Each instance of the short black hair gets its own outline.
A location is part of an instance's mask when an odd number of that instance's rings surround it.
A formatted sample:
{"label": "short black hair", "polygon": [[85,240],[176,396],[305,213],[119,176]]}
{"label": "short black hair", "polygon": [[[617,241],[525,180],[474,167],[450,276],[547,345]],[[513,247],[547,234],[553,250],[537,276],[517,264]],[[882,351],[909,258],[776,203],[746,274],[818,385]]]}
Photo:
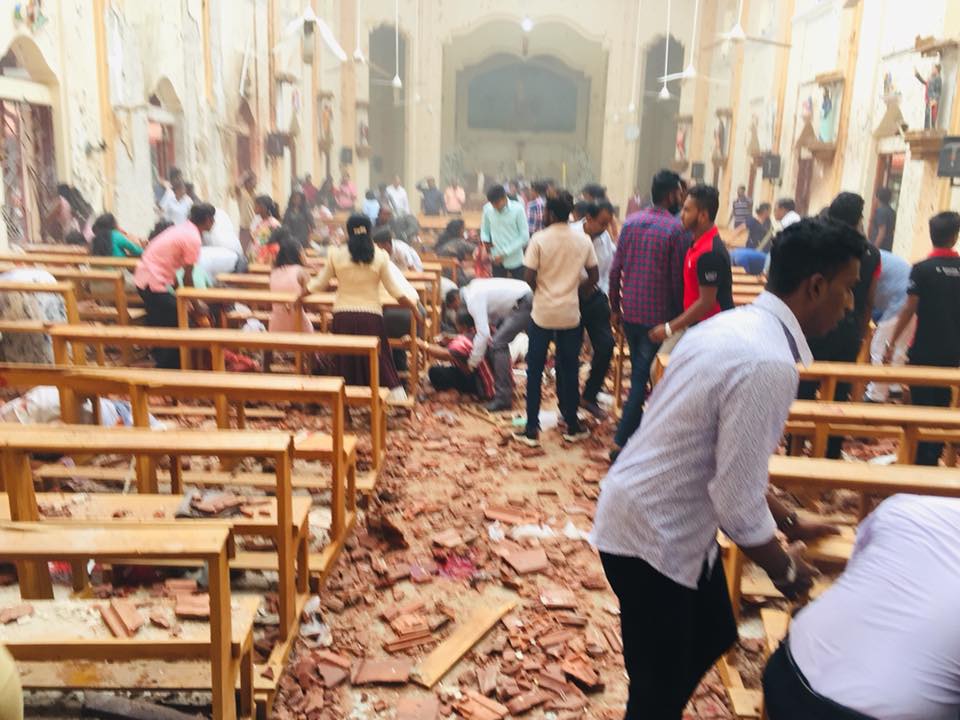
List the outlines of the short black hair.
{"label": "short black hair", "polygon": [[444,306],[449,307],[454,301],[456,299],[460,297],[460,288],[456,288],[448,291],[444,298]]}
{"label": "short black hair", "polygon": [[368,189],[365,194],[365,198],[368,199],[376,199],[376,195],[372,189]]}
{"label": "short black hair", "polygon": [[758,205],[756,209],[756,213],[759,214],[764,212],[768,212],[772,209],[770,203],[765,202]]}
{"label": "short black hair", "polygon": [[781,198],[777,200],[776,205],[779,208],[789,212],[796,210],[796,204],[792,198]]}
{"label": "short black hair", "polygon": [[548,198],[546,202],[546,209],[549,213],[554,223],[563,222],[567,222],[571,212],[571,206],[566,198],[562,196],[552,198]]}
{"label": "short black hair", "polygon": [[589,214],[590,208],[595,207],[594,203],[585,200],[581,200],[571,204],[571,211],[576,215],[581,218]]}
{"label": "short black hair", "polygon": [[588,183],[582,188],[581,193],[582,195],[592,197],[595,201],[605,199],[607,191],[605,186],[598,183]]}
{"label": "short black hair", "polygon": [[663,202],[670,193],[675,191],[680,187],[681,179],[677,173],[666,169],[662,169],[653,176],[651,188],[651,200],[655,205]]}
{"label": "short black hair", "polygon": [[506,197],[506,192],[502,185],[498,184],[494,184],[487,189],[486,196],[488,201],[492,203],[498,202]]}
{"label": "short black hair", "polygon": [[148,239],[152,240],[167,229],[173,226],[172,222],[165,220],[159,220],[155,225],[148,235]]}
{"label": "short black hair", "polygon": [[277,254],[274,260],[274,267],[278,268],[290,265],[302,265],[301,259],[302,247],[299,242],[292,238],[287,230],[283,228],[277,228],[271,233],[270,240],[271,244],[275,242],[279,245]]}
{"label": "short black hair", "polygon": [[469,310],[465,307],[461,307],[457,312],[456,319],[456,323],[458,327],[460,326],[468,328],[475,328],[475,321]]}
{"label": "short black hair", "polygon": [[832,219],[850,226],[856,229],[863,217],[864,201],[863,197],[855,193],[849,192],[840,192],[831,203],[828,209],[828,216]]}
{"label": "short black hair", "polygon": [[208,220],[214,219],[216,212],[215,208],[212,204],[203,202],[192,205],[189,216],[190,221],[196,225],[200,225]]}
{"label": "short black hair", "polygon": [[615,214],[614,205],[607,200],[601,200],[603,201],[593,203],[587,214],[594,219],[603,212],[609,212],[611,216]]}
{"label": "short black hair", "polygon": [[700,184],[690,188],[687,197],[693,199],[699,209],[707,212],[708,217],[711,222],[715,221],[719,208],[719,192],[716,187],[704,184]]}
{"label": "short black hair", "polygon": [[548,187],[548,180],[535,180],[531,183],[531,187],[538,195],[542,196],[546,194]]}
{"label": "short black hair", "polygon": [[838,221],[809,218],[792,224],[777,235],[772,242],[770,270],[768,276],[767,289],[781,297],[786,297],[796,290],[805,279],[819,273],[830,280],[849,260],[862,258],[867,248],[865,238],[851,226]]}
{"label": "short black hair", "polygon": [[876,193],[876,197],[879,202],[885,204],[890,204],[892,198],[892,194],[891,190],[887,187],[880,187]]}
{"label": "short black hair", "polygon": [[944,211],[931,217],[929,221],[929,229],[931,241],[934,246],[940,248],[948,248],[953,246],[956,242],[958,233],[960,233],[960,214],[952,211]]}
{"label": "short black hair", "polygon": [[378,245],[392,242],[393,236],[390,227],[386,225],[381,225],[374,228],[372,236],[373,242]]}

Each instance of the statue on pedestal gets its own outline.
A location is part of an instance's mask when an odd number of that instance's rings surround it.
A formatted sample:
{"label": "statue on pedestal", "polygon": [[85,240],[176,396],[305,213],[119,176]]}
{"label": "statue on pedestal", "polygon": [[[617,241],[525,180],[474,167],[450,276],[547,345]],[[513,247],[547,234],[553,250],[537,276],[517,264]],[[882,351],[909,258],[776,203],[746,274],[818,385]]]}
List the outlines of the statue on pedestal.
{"label": "statue on pedestal", "polygon": [[942,92],[942,86],[941,65],[938,63],[933,65],[929,76],[925,79],[915,67],[915,78],[925,86],[925,110],[924,129],[929,130],[937,127],[939,109]]}

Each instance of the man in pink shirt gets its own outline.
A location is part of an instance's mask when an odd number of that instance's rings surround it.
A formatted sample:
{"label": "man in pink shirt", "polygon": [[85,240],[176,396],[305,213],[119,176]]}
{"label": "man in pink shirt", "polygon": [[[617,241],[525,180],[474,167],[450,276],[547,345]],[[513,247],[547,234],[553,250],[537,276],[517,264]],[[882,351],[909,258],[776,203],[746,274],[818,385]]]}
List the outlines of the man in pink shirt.
{"label": "man in pink shirt", "polygon": [[[188,221],[166,229],[150,241],[136,268],[134,278],[135,284],[143,300],[146,313],[146,325],[153,327],[178,327],[176,299],[170,288],[176,286],[176,272],[183,267],[183,285],[189,287],[193,285],[193,265],[199,260],[202,233],[210,231],[214,225],[215,207],[206,203],[199,203],[192,206]],[[179,369],[179,351],[175,348],[154,348],[153,355],[158,368]]]}

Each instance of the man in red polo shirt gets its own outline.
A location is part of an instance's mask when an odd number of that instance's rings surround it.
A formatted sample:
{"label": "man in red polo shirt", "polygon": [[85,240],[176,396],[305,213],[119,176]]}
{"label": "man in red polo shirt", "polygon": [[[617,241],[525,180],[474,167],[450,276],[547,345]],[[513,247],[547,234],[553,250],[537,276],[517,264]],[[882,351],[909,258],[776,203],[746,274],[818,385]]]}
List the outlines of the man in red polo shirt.
{"label": "man in red polo shirt", "polygon": [[715,221],[719,207],[719,194],[716,188],[699,184],[689,190],[681,211],[681,221],[684,227],[695,239],[686,254],[683,269],[683,312],[675,318],[651,329],[649,335],[653,342],[661,343],[691,326],[720,312],[734,307],[732,292],[732,274],[730,257],[715,225]]}

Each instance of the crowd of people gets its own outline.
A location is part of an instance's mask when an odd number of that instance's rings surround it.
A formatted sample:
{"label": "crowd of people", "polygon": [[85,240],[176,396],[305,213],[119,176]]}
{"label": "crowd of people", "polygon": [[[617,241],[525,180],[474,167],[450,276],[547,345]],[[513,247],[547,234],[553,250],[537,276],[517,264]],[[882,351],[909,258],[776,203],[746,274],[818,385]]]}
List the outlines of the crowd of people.
{"label": "crowd of people", "polygon": [[[782,545],[778,530],[792,543],[836,532],[830,525],[800,519],[768,485],[767,459],[777,451],[793,399],[815,397],[817,385],[799,382],[798,363],[857,360],[873,320],[872,362],[960,367],[960,213],[942,211],[928,220],[932,252],[913,266],[890,251],[889,193],[879,192],[870,229],[864,229],[864,198],[844,191],[815,217],[802,218],[789,197],[755,207],[742,186],[732,204],[729,224],[744,244],[729,250],[718,229],[719,191],[708,185],[688,186],[677,173],[663,169],[652,178],[649,196],[634,195],[621,225],[602,185],[588,184],[576,197],[550,180],[490,185],[474,237],[461,216],[466,194],[454,183],[441,192],[430,177],[419,187],[425,209],[452,216],[431,250],[459,261],[455,277],[443,281],[443,339],[420,337],[434,391],[453,390],[483,400],[491,414],[514,410],[514,349],[520,333],[526,334],[525,419],[513,438],[533,448],[541,444],[543,386],[551,344],[562,440],[571,445],[591,436],[587,418],[606,421],[601,395],[614,354],[615,334],[622,334],[630,352],[630,389],[614,436],[591,537],[622,609],[623,655],[630,683],[626,718],[678,718],[701,678],[738,635],[715,537],[721,528],[789,599],[809,591],[815,572],[798,544]],[[160,221],[143,245],[122,230],[111,213],[95,216],[73,189],[63,185],[47,223],[64,241],[88,245],[92,255],[140,258],[128,281],[143,300],[148,326],[177,327],[176,287],[211,286],[221,272],[243,272],[252,261],[271,265],[269,289],[303,295],[335,289],[332,332],[380,337],[380,379],[396,401],[404,398],[405,353],[391,350],[389,341],[422,324],[425,312],[405,272],[423,270],[409,199],[398,178],[359,200],[348,175],[316,188],[308,176],[294,189],[283,212],[248,173],[237,187],[239,229],[224,211],[197,199],[189,183],[174,169],[157,203]],[[850,564],[838,584],[800,613],[766,669],[764,684],[770,718],[948,718],[960,708],[956,645],[947,617],[955,591],[960,509],[956,500],[897,496],[881,504],[862,525]],[[20,293],[0,293],[0,315],[62,321],[63,306],[31,307]],[[767,277],[765,289],[752,304],[734,309],[733,265]],[[276,303],[265,332],[313,332],[311,320],[302,309]],[[16,334],[0,344],[2,360],[51,361],[48,345],[29,346]],[[369,367],[355,358],[340,357],[326,369],[357,385],[367,384]],[[908,388],[915,405],[950,406],[949,388],[918,386]],[[918,446],[916,464],[938,465],[943,444],[926,442]],[[46,271],[17,267],[0,280],[53,281]],[[864,397],[879,403],[906,389],[871,382]],[[669,353],[669,366],[651,393],[649,371],[658,353]],[[178,368],[179,351],[154,350],[157,367]],[[350,212],[342,232],[329,230],[333,208]],[[311,248],[326,259],[319,273],[309,267],[305,252]],[[840,459],[843,439],[831,436],[826,455]],[[591,357],[585,384],[580,382],[585,340]],[[851,400],[852,387],[840,382],[834,400]],[[902,575],[910,568],[916,593],[907,593]]]}

